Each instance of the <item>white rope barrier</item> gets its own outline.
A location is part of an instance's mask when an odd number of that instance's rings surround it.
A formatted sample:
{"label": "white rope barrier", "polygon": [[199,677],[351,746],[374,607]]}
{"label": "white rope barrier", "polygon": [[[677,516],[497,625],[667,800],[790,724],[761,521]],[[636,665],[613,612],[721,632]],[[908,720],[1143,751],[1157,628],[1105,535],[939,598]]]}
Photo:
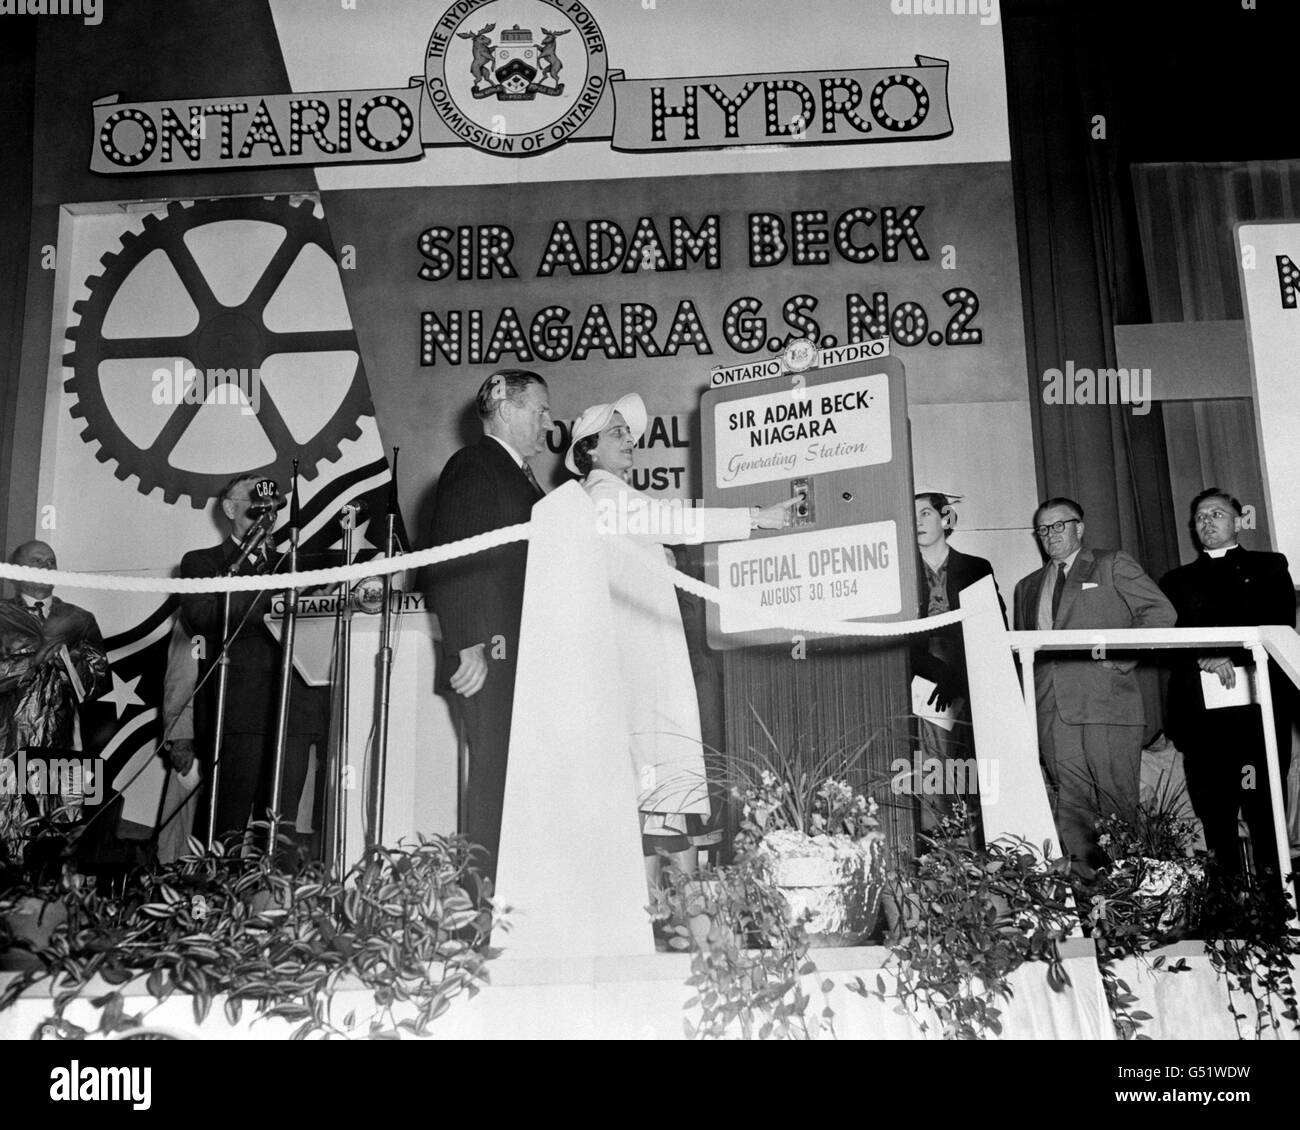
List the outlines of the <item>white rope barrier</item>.
{"label": "white rope barrier", "polygon": [[531,522],[490,531],[453,543],[390,558],[378,558],[358,564],[288,573],[277,573],[231,577],[175,578],[136,577],[42,569],[5,564],[0,566],[0,578],[73,588],[129,592],[190,594],[278,590],[332,585],[419,568],[474,554],[528,538]]}
{"label": "white rope barrier", "polygon": [[[390,558],[378,558],[359,564],[281,574],[196,578],[138,577],[41,569],[0,563],[0,578],[80,589],[144,593],[193,594],[276,590],[334,585],[442,563],[528,539],[532,522],[505,527],[449,544]],[[635,543],[615,533],[615,544],[649,571],[661,568],[678,588],[753,618],[757,628],[803,634],[873,638],[889,638],[928,633],[964,620],[969,613],[960,609],[929,618],[883,624],[867,624],[808,615],[788,622],[744,597],[718,589],[655,560]]]}

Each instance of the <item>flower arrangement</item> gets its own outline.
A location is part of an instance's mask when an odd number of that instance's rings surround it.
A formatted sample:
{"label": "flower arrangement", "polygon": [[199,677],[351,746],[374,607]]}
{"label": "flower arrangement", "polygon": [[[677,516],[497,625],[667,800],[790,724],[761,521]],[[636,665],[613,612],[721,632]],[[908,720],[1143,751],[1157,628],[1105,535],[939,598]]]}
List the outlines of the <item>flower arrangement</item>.
{"label": "flower arrangement", "polygon": [[745,775],[733,791],[742,810],[736,850],[758,863],[783,895],[792,921],[802,922],[810,936],[823,944],[855,944],[873,928],[884,884],[885,840],[880,828],[878,801],[849,784],[869,742],[855,748],[840,748],[801,758],[797,750],[784,750],[764,726],[770,747],[742,770]]}
{"label": "flower arrangement", "polygon": [[793,778],[780,778],[771,770],[763,769],[756,783],[744,788],[740,794],[742,807],[741,832],[755,842],[784,833],[813,838],[846,837],[857,840],[879,830],[878,804],[875,798],[855,792],[845,781],[832,777],[816,782],[810,781],[806,773]]}

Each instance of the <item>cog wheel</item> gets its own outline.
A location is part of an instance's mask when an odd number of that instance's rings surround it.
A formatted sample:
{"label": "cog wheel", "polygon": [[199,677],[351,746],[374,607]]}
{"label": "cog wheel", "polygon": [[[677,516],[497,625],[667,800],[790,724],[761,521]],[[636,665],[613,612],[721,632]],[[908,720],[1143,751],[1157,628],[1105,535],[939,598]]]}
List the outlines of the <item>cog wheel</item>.
{"label": "cog wheel", "polygon": [[[77,397],[70,414],[86,421],[81,438],[99,444],[94,456],[101,462],[115,461],[114,474],[120,481],[135,475],[141,495],[160,487],[168,504],[186,494],[195,510],[205,506],[231,476],[242,471],[287,479],[294,457],[304,478],[314,479],[321,463],[339,459],[341,443],[361,435],[360,419],[374,413],[354,329],[277,332],[267,329],[263,314],[301,251],[313,243],[334,260],[326,224],[315,216],[311,200],[295,204],[286,198],[238,198],[169,203],[166,216],[146,214],[141,231],[123,234],[120,250],[102,256],[103,273],[85,280],[91,295],[72,306],[81,320],[65,332],[74,347],[62,360],[74,370],[63,386]],[[128,437],[107,403],[99,371],[102,361],[168,356],[185,357],[199,372],[258,369],[273,354],[325,352],[352,350],[359,358],[350,382],[330,418],[303,443],[293,439],[283,409],[265,387],[260,388],[255,420],[275,451],[275,458],[259,467],[233,466],[216,471],[195,471],[174,465],[169,458],[203,405],[178,403],[151,444],[140,448]],[[103,326],[114,297],[139,265],[156,250],[164,251],[199,314],[197,325],[189,334],[104,338]],[[248,220],[272,223],[285,229],[285,237],[243,301],[234,307],[221,304],[183,238],[188,232],[206,225]]]}

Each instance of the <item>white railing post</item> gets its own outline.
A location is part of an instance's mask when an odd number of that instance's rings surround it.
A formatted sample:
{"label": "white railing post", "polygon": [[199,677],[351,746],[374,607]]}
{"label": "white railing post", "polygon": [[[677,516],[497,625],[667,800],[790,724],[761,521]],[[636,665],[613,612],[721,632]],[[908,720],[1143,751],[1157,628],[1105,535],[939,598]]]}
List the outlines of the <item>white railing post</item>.
{"label": "white railing post", "polygon": [[1036,690],[1034,665],[1037,648],[1031,645],[1021,645],[1013,647],[1020,665],[1021,683],[1021,692],[1025,713],[1029,721],[1035,737],[1035,750],[1041,755],[1038,740],[1038,722],[1036,702]]}
{"label": "white railing post", "polygon": [[1292,899],[1292,911],[1294,917],[1296,896],[1294,882],[1288,883],[1287,878],[1290,865],[1290,848],[1284,810],[1284,783],[1281,777],[1276,729],[1274,723],[1272,691],[1268,665],[1268,650],[1262,642],[1250,647],[1255,666],[1256,686],[1264,738],[1266,771],[1278,864],[1278,878],[1285,899],[1289,894]]}
{"label": "white railing post", "polygon": [[[1012,660],[1011,651],[992,579],[984,578],[961,592],[961,609],[968,614],[962,625],[966,660],[985,836],[989,842],[1003,835],[1020,836],[1038,847],[1046,841],[1059,857],[1060,846],[1039,764],[1036,721],[1031,694],[1028,712],[1024,707]],[[983,767],[996,758],[998,774],[985,773]]]}

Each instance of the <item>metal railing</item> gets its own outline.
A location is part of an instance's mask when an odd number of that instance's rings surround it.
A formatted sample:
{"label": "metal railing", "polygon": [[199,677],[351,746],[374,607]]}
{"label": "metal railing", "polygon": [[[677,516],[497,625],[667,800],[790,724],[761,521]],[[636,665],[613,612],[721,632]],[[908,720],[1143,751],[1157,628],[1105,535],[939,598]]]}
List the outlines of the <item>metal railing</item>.
{"label": "metal railing", "polygon": [[1281,775],[1276,731],[1271,723],[1273,700],[1268,661],[1271,657],[1292,683],[1300,687],[1300,634],[1288,626],[1057,630],[1005,632],[1006,642],[1020,659],[1022,702],[1036,743],[1038,738],[1034,670],[1035,654],[1042,652],[1092,651],[1100,646],[1106,652],[1209,648],[1249,648],[1254,663],[1256,695],[1262,713],[1266,768],[1281,889],[1291,895],[1293,911],[1296,904],[1296,883],[1286,878],[1291,856],[1284,809],[1284,784]]}

